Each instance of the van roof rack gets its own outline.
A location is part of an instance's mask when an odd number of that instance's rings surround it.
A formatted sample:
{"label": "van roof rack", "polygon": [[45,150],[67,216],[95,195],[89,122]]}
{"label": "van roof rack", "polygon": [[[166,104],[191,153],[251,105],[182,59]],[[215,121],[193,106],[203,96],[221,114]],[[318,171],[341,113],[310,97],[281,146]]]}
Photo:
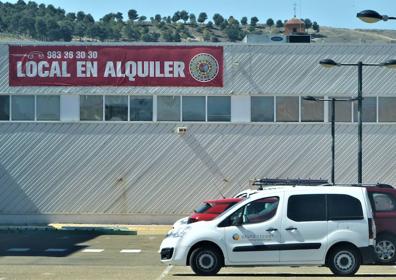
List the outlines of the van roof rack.
{"label": "van roof rack", "polygon": [[324,184],[324,186],[347,186],[358,187],[375,188],[379,188],[394,189],[394,187],[392,185],[383,183],[372,183],[374,184],[366,183],[362,184],[354,183],[347,183],[343,184],[338,183],[334,185],[329,183],[330,184]]}
{"label": "van roof rack", "polygon": [[292,185],[317,186],[322,185],[329,184],[328,180],[320,179],[299,179],[301,178],[295,179],[285,179],[275,178],[277,179],[269,178],[265,178],[261,179],[256,179],[252,182],[254,186],[259,186],[258,190],[263,188],[263,186],[273,186]]}

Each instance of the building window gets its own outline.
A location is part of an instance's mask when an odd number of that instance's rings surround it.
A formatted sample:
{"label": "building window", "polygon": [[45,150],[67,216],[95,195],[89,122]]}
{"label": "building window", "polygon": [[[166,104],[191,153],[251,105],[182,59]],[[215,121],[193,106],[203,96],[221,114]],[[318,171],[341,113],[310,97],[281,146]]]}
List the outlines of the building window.
{"label": "building window", "polygon": [[12,101],[11,99],[12,107],[12,120],[23,121],[34,121],[35,119],[35,97],[31,95],[27,96],[12,96]]}
{"label": "building window", "polygon": [[254,122],[274,122],[274,97],[264,96],[252,96],[251,99],[251,121]]}
{"label": "building window", "polygon": [[[377,120],[377,106],[376,97],[364,97],[362,101],[362,118],[363,122],[376,122]],[[358,106],[358,102],[354,100],[353,104],[354,114],[354,122],[358,122],[358,111],[357,113]]]}
{"label": "building window", "polygon": [[10,115],[9,111],[10,113],[9,99],[11,98],[8,96],[0,96],[0,121],[9,120]]}
{"label": "building window", "polygon": [[81,96],[80,97],[80,120],[83,121],[102,121],[103,119],[103,97],[101,96],[91,96],[83,95]]}
{"label": "building window", "polygon": [[205,109],[206,105],[206,98],[203,96],[183,96],[182,99],[182,120],[185,121],[205,121],[206,111]]}
{"label": "building window", "polygon": [[277,97],[276,100],[276,120],[279,122],[298,122],[299,120],[299,97]]}
{"label": "building window", "polygon": [[396,97],[379,97],[378,105],[379,115],[379,121],[382,122],[396,122],[396,109],[395,111],[396,105]]}
{"label": "building window", "polygon": [[[324,106],[323,102],[304,100],[302,97],[301,102],[301,121],[304,122],[323,122],[324,120]],[[323,97],[319,97],[317,98],[323,99]]]}
{"label": "building window", "polygon": [[157,100],[157,120],[160,121],[180,121],[180,96],[159,96]]}
{"label": "building window", "polygon": [[[335,121],[338,122],[351,122],[352,118],[352,102],[348,101],[335,101]],[[329,113],[329,120],[331,120],[332,109],[331,102],[326,102],[328,103]]]}
{"label": "building window", "polygon": [[60,119],[60,96],[50,95],[46,96],[37,96],[37,120],[40,121],[59,121]]}
{"label": "building window", "polygon": [[130,99],[130,120],[133,121],[152,121],[153,119],[153,97],[151,96],[131,96]]}
{"label": "building window", "polygon": [[126,96],[105,96],[105,120],[108,121],[127,121],[128,119],[128,97]]}
{"label": "building window", "polygon": [[217,122],[227,122],[231,121],[231,98],[227,96],[209,96],[207,100],[207,110],[208,118],[207,116],[208,121]]}

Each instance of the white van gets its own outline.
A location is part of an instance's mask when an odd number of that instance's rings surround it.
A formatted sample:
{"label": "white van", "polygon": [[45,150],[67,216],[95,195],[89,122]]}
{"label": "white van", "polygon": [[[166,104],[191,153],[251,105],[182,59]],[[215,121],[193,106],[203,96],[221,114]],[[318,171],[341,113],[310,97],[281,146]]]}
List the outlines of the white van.
{"label": "white van", "polygon": [[166,264],[179,265],[189,265],[197,275],[214,275],[224,266],[273,266],[277,265],[288,266],[305,265],[328,266],[335,275],[354,275],[362,264],[373,263],[373,248],[375,241],[375,228],[371,208],[366,189],[358,187],[308,186],[281,186],[263,190],[234,206],[212,221],[204,221],[181,226],[169,232],[160,247],[161,261]]}

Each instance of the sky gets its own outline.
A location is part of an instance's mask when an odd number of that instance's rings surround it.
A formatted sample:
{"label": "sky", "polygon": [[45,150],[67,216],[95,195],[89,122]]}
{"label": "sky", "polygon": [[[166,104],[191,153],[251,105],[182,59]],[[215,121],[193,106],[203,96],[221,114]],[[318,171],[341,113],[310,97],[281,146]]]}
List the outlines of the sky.
{"label": "sky", "polygon": [[[396,20],[371,24],[365,23],[356,18],[356,13],[360,11],[369,9],[374,10],[383,15],[396,16],[396,0],[144,0],[142,1],[133,0],[36,0],[37,3],[51,4],[56,7],[60,7],[68,12],[84,11],[86,13],[90,13],[97,21],[106,14],[113,12],[122,12],[127,19],[127,11],[131,9],[137,10],[138,14],[146,16],[148,18],[157,14],[164,16],[172,15],[179,10],[185,10],[190,13],[194,13],[198,17],[199,12],[206,12],[211,20],[214,13],[218,13],[227,18],[231,15],[240,20],[244,15],[249,19],[254,16],[258,17],[261,23],[265,23],[268,18],[272,18],[275,21],[279,19],[284,20],[294,17],[294,5],[296,5],[296,16],[299,18],[308,18],[312,21],[316,21],[320,26],[327,26],[341,28],[384,29],[396,29]],[[15,3],[17,0],[0,1]]]}

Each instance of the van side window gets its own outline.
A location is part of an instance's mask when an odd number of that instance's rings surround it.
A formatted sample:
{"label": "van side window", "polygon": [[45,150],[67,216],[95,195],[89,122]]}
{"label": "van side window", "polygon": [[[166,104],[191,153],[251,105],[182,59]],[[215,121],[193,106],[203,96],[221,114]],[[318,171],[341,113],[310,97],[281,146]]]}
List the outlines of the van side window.
{"label": "van side window", "polygon": [[288,202],[287,217],[292,220],[298,222],[322,221],[326,221],[326,196],[321,194],[315,194],[313,195],[296,195],[290,196]]}
{"label": "van side window", "polygon": [[363,219],[363,214],[361,202],[358,199],[348,195],[334,194],[327,194],[328,204],[328,220],[358,220]]}
{"label": "van side window", "polygon": [[394,198],[390,195],[385,193],[373,193],[372,196],[373,197],[375,210],[380,212],[395,211],[396,209],[396,202]]}
{"label": "van side window", "polygon": [[248,224],[259,223],[264,222],[271,219],[276,214],[279,202],[279,197],[268,197],[253,201],[247,204],[243,207],[234,212],[234,213],[221,223],[220,222],[219,227],[235,226],[243,224]]}

